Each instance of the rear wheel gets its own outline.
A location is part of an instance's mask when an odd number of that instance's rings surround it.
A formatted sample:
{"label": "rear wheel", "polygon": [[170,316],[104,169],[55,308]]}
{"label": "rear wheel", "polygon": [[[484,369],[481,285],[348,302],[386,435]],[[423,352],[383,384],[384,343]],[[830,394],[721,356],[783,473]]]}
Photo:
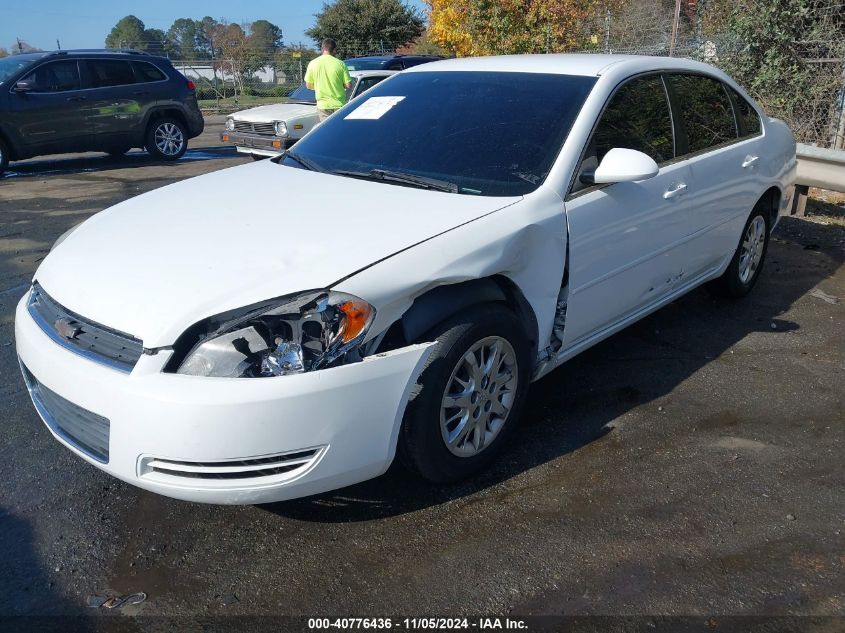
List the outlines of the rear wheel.
{"label": "rear wheel", "polygon": [[740,242],[728,267],[722,276],[708,284],[708,289],[716,295],[731,298],[741,298],[750,292],[762,271],[768,246],[770,229],[770,216],[765,204],[758,204],[752,212],[744,226]]}
{"label": "rear wheel", "polygon": [[186,129],[183,123],[175,119],[169,118],[164,118],[153,121],[148,127],[145,145],[148,152],[155,157],[166,160],[176,160],[182,157],[187,150],[188,136]]}
{"label": "rear wheel", "polygon": [[500,304],[486,304],[462,312],[434,328],[424,339],[437,341],[412,393],[405,414],[399,441],[400,456],[409,467],[429,481],[440,483],[456,481],[474,474],[493,460],[515,428],[523,406],[530,371],[529,346],[520,323],[512,312]]}
{"label": "rear wheel", "polygon": [[2,138],[0,138],[0,175],[1,177],[8,167],[10,158],[8,146]]}

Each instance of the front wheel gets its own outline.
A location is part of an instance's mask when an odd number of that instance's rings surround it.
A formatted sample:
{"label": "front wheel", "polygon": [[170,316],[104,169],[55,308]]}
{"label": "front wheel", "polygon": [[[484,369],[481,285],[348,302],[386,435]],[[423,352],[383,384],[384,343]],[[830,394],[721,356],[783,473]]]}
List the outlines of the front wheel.
{"label": "front wheel", "polygon": [[758,279],[763,267],[768,246],[770,229],[770,217],[765,205],[759,204],[752,212],[744,226],[740,242],[728,267],[723,275],[708,284],[708,289],[716,295],[731,298],[740,298],[748,294]]}
{"label": "front wheel", "polygon": [[487,304],[461,312],[435,328],[424,337],[428,341],[435,340],[435,346],[412,392],[404,417],[399,442],[399,453],[406,465],[426,479],[438,483],[453,482],[474,474],[493,460],[515,428],[523,406],[530,372],[529,346],[521,324],[512,312],[500,304]]}
{"label": "front wheel", "polygon": [[167,160],[176,160],[182,157],[186,152],[188,135],[183,123],[175,119],[165,118],[151,122],[147,131],[145,146],[148,152],[156,158]]}

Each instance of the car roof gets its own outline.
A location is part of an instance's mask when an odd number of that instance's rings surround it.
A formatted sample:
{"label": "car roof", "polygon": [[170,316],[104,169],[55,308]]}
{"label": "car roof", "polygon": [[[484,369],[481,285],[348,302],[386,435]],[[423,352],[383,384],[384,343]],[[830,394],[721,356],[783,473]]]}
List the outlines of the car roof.
{"label": "car roof", "polygon": [[384,55],[364,56],[348,58],[343,61],[360,61],[364,60],[369,61],[385,61],[399,58],[420,59],[442,59],[442,57],[434,55],[416,55],[394,54]]}
{"label": "car roof", "polygon": [[605,73],[612,67],[614,71],[629,69],[636,72],[647,72],[651,70],[686,70],[702,72],[716,72],[714,68],[706,64],[687,59],[672,57],[627,55],[570,53],[566,54],[541,54],[454,58],[434,62],[410,68],[402,72],[472,71],[479,72],[489,71],[496,72],[520,72],[592,76],[596,77]]}
{"label": "car roof", "polygon": [[389,76],[395,74],[400,71],[392,70],[363,70],[359,71],[350,71],[350,76],[355,77],[362,78],[374,76]]}
{"label": "car roof", "polygon": [[45,57],[78,57],[76,56],[109,58],[120,57],[136,57],[151,61],[168,61],[166,58],[148,53],[149,52],[132,49],[68,49],[45,52],[41,54]]}

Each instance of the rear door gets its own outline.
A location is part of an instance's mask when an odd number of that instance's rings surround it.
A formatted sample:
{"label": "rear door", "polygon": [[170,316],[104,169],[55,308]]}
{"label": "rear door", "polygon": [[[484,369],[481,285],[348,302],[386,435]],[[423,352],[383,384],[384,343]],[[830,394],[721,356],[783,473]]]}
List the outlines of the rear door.
{"label": "rear door", "polygon": [[11,91],[10,95],[8,116],[13,127],[19,131],[26,154],[33,155],[81,151],[87,148],[90,141],[91,131],[87,120],[88,94],[82,90],[77,60],[66,59],[42,63],[20,80],[32,83],[34,89],[28,92]]}
{"label": "rear door", "polygon": [[716,271],[731,256],[737,247],[742,228],[763,186],[757,165],[760,154],[760,120],[755,110],[740,96],[717,79],[699,74],[669,73],[665,77],[679,126],[680,150],[691,171],[689,203],[689,222],[691,236],[684,263],[682,283]]}
{"label": "rear door", "polygon": [[96,147],[103,149],[114,147],[129,147],[143,123],[145,110],[151,96],[144,84],[139,84],[130,60],[94,58],[85,60],[85,81],[89,89],[90,101],[89,120]]}
{"label": "rear door", "polygon": [[[615,91],[600,118],[584,155],[566,204],[570,237],[569,272],[569,295],[563,347],[570,347],[649,307],[671,292],[683,257],[684,241],[689,232],[686,196],[690,175],[688,165],[675,159],[675,139],[667,94],[663,80],[658,73],[631,78]],[[581,182],[581,176],[592,172],[611,148],[635,149],[651,156],[660,167],[658,175],[644,181],[597,185]]]}

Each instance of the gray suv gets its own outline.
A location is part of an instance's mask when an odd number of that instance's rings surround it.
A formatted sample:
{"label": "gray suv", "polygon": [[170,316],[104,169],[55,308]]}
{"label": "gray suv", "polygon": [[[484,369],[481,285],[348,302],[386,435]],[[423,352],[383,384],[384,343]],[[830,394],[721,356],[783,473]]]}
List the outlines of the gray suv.
{"label": "gray suv", "polygon": [[20,54],[0,59],[0,175],[4,172],[10,160],[19,160],[39,155],[91,151],[103,151],[119,156],[135,146],[145,148],[154,158],[176,160],[185,153],[189,140],[203,132],[204,121],[197,103],[194,84],[173,68],[168,60],[136,51],[114,50],[91,50]]}

